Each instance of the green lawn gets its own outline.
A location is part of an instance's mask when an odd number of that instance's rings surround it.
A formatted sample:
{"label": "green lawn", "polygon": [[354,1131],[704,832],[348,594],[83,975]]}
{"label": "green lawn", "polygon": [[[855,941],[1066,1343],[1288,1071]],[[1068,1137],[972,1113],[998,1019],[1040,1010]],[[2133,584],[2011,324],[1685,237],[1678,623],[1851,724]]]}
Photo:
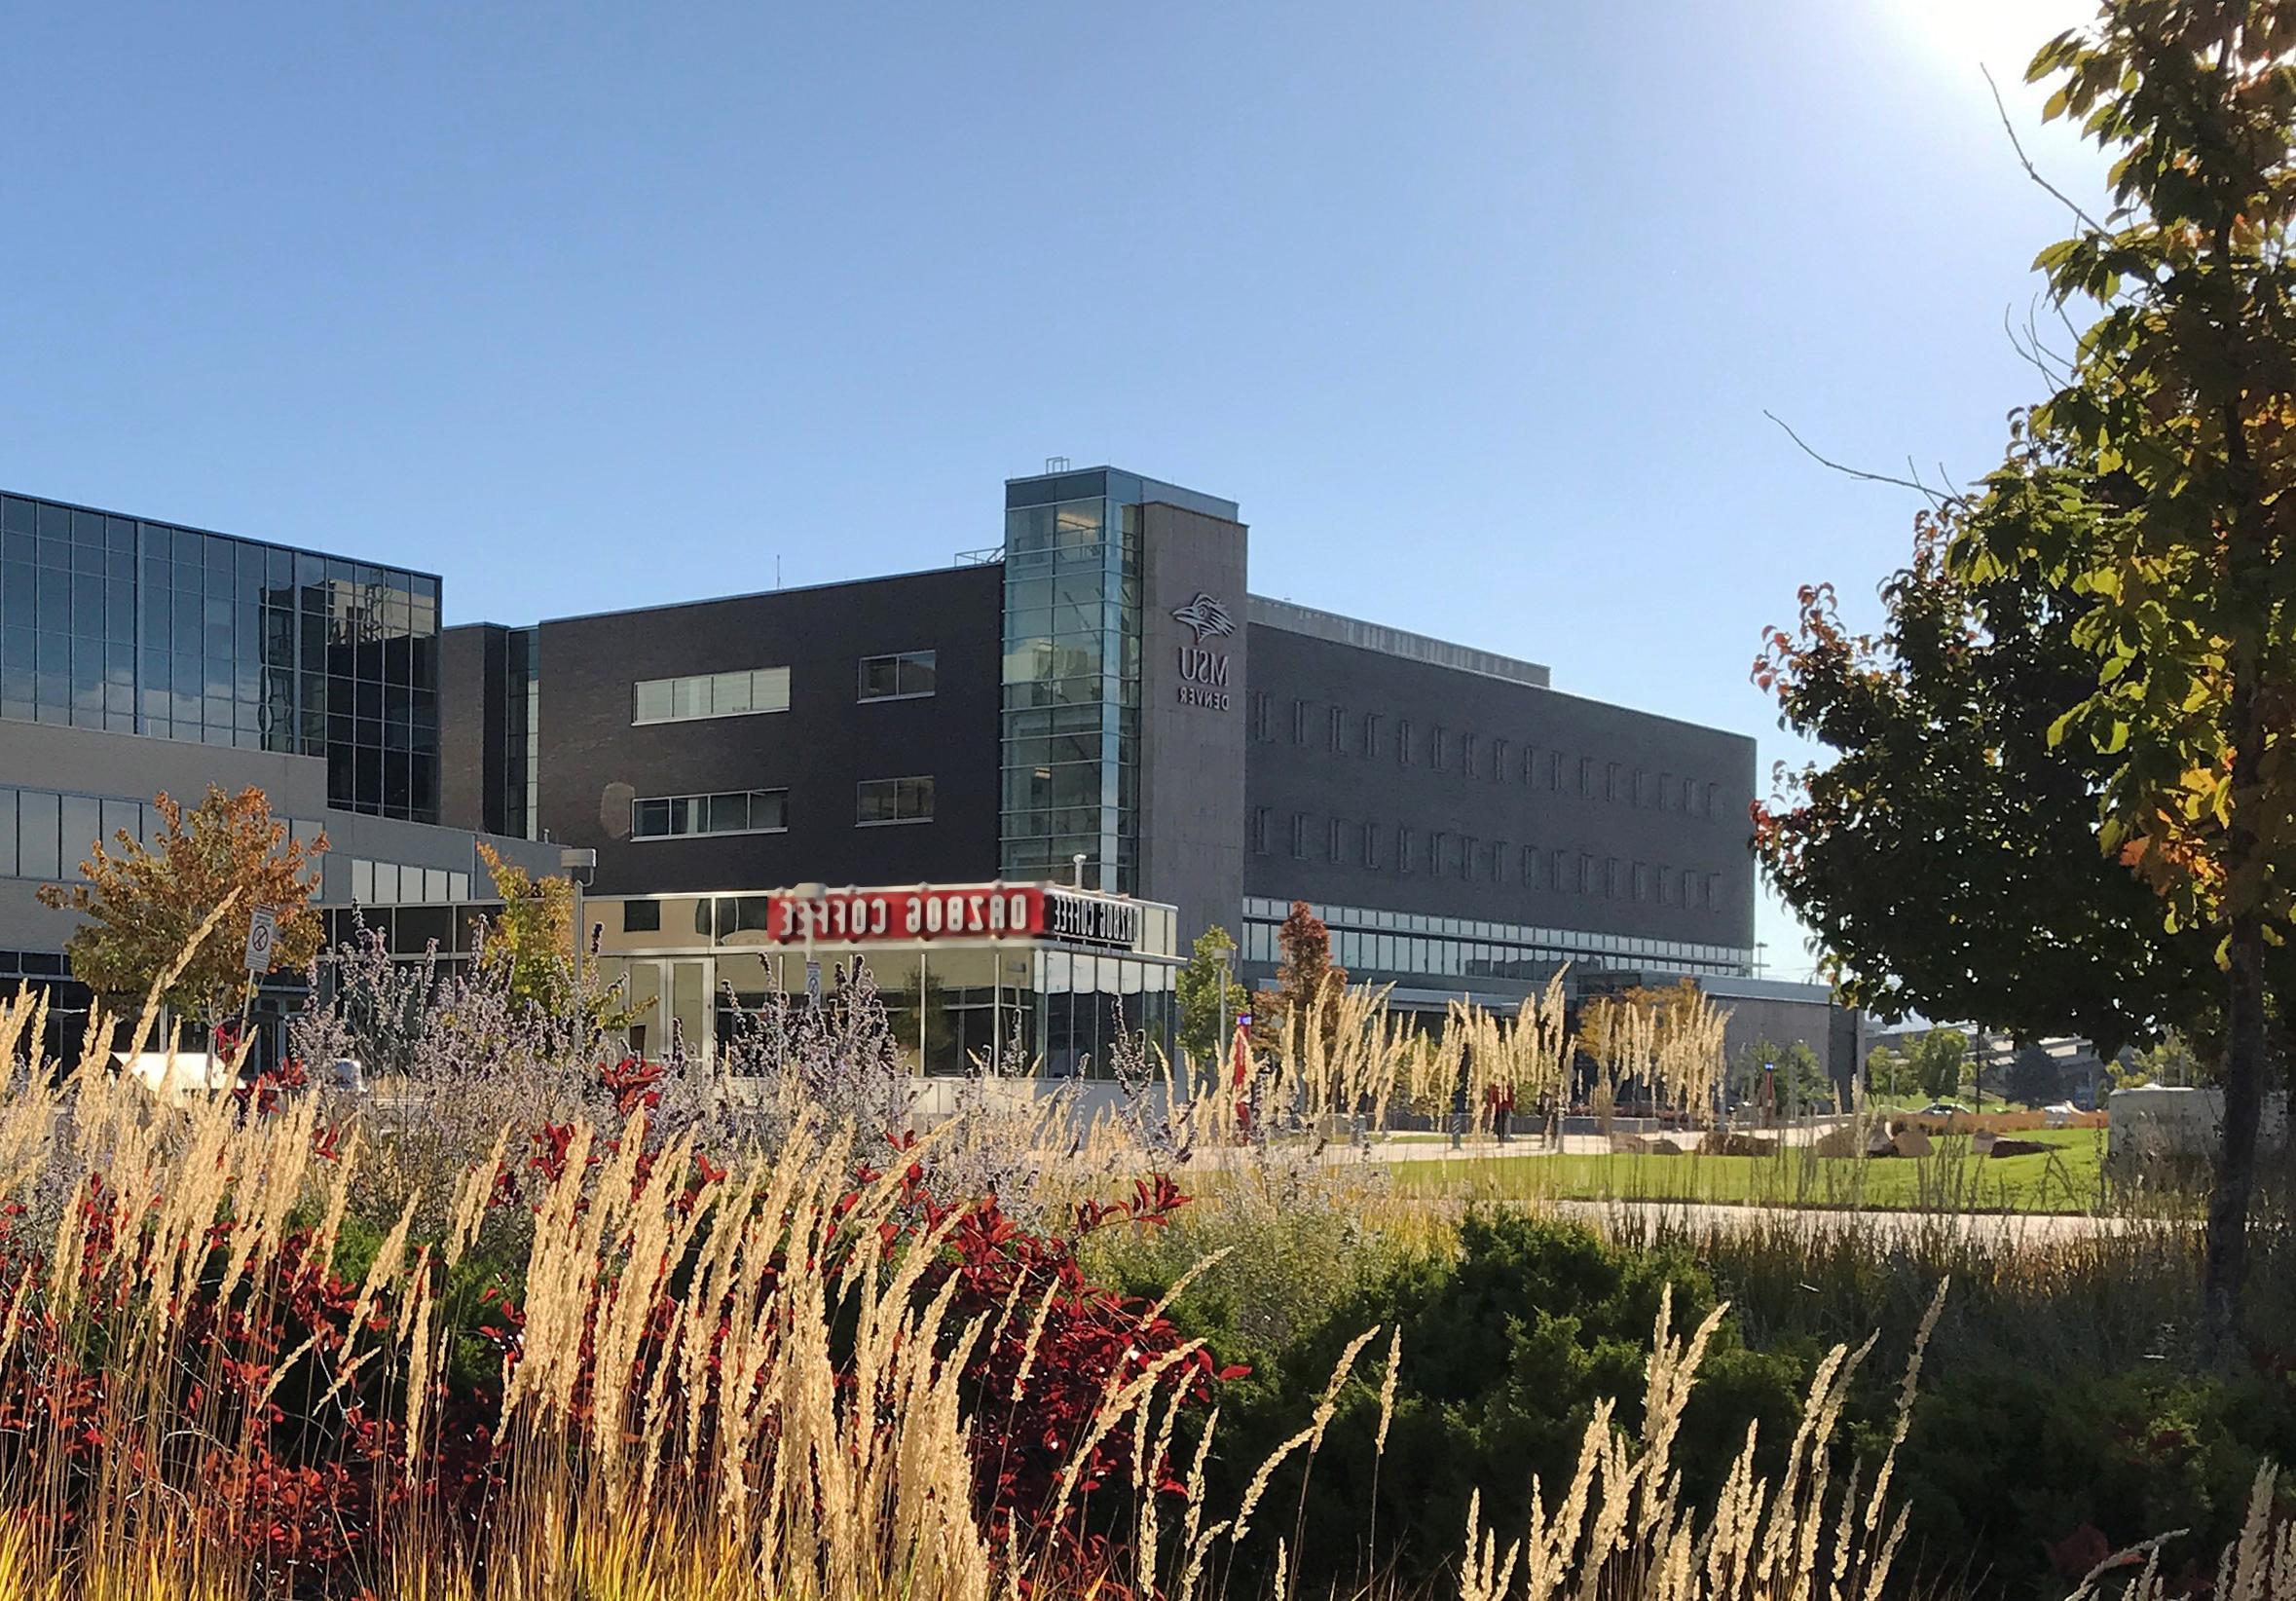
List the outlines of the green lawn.
{"label": "green lawn", "polygon": [[2089,1211],[2100,1207],[2103,1130],[2042,1130],[2018,1136],[2053,1147],[2044,1154],[1981,1160],[1971,1157],[1965,1136],[1939,1137],[1930,1158],[1817,1158],[1802,1151],[1749,1157],[1624,1154],[1537,1156],[1395,1163],[1389,1167],[1398,1193],[1512,1199],[1628,1200],[1972,1211]]}

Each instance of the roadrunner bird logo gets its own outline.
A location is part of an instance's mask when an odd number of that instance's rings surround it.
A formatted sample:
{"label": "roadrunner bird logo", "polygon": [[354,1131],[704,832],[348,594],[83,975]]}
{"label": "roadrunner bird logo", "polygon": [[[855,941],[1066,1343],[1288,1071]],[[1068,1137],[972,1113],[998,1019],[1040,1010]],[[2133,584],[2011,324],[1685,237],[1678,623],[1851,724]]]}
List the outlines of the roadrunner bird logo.
{"label": "roadrunner bird logo", "polygon": [[1235,633],[1234,621],[1223,606],[1207,593],[1199,591],[1190,603],[1173,611],[1171,616],[1193,631],[1197,645],[1201,647],[1206,637],[1227,638]]}

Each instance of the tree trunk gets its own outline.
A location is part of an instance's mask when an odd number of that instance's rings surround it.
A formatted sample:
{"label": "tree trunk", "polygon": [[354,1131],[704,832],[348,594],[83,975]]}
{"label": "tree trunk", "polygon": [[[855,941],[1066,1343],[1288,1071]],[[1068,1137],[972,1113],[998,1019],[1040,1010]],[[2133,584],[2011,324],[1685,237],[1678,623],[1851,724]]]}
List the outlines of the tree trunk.
{"label": "tree trunk", "polygon": [[2247,1256],[2246,1222],[2253,1188],[2267,1057],[2262,972],[2263,942],[2262,919],[2252,912],[2234,916],[2231,924],[2222,1140],[2208,1211],[2203,1283],[2203,1332],[2206,1357],[2213,1363],[2226,1364],[2237,1355]]}
{"label": "tree trunk", "polygon": [[[2229,1364],[2238,1354],[2247,1256],[2247,1219],[2255,1179],[2256,1152],[2269,1056],[2264,979],[2264,918],[2254,896],[2233,904],[2228,921],[2228,973],[2222,1138],[2207,1218],[2203,1291],[2204,1356],[2215,1365]],[[2263,854],[2252,812],[2260,774],[2263,735],[2254,674],[2235,662],[2228,710],[2232,740],[2231,794],[2225,856],[2234,876]]]}

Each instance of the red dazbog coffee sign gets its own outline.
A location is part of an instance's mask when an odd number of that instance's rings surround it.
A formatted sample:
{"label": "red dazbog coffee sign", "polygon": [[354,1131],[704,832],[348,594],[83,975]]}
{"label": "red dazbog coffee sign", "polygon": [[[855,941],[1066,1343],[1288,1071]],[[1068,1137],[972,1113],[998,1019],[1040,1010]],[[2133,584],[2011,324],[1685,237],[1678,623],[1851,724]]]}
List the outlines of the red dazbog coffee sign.
{"label": "red dazbog coffee sign", "polygon": [[1136,903],[1034,886],[974,886],[833,890],[816,900],[791,895],[773,895],[766,934],[775,943],[814,940],[846,943],[945,939],[1046,938],[1131,949],[1137,941],[1140,912]]}

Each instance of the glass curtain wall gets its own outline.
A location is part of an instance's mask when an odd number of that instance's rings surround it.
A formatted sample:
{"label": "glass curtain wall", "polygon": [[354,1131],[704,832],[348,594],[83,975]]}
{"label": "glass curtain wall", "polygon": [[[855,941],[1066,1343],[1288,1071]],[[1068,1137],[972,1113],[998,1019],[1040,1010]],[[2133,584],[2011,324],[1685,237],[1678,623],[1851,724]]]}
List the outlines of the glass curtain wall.
{"label": "glass curtain wall", "polygon": [[316,757],[327,763],[330,805],[431,823],[438,811],[436,640],[440,619],[437,578],[13,495],[0,498],[0,717]]}
{"label": "glass curtain wall", "polygon": [[1071,881],[1074,857],[1084,856],[1084,886],[1136,894],[1141,607],[1139,507],[1110,495],[1109,474],[1088,472],[1014,485],[1012,499],[1043,494],[1043,503],[1010,505],[1006,514],[1002,746],[1003,769],[1001,871],[1007,878]]}

